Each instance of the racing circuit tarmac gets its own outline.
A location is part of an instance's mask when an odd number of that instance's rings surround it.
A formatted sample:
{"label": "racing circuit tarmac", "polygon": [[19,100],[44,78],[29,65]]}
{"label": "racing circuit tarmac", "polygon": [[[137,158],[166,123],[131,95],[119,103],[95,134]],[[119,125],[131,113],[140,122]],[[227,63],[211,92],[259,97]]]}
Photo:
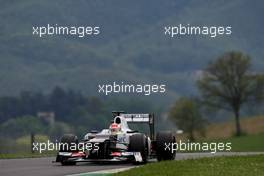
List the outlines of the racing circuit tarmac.
{"label": "racing circuit tarmac", "polygon": [[[16,159],[4,159],[0,160],[0,176],[13,176],[17,175],[34,176],[54,176],[69,175],[74,174],[91,172],[98,171],[123,168],[134,167],[134,164],[103,164],[83,163],[79,163],[75,166],[62,166],[58,163],[52,163],[53,160],[55,160],[55,157],[51,157],[47,158],[38,158]],[[264,154],[264,152],[223,152],[223,153],[219,152],[215,154],[207,153],[176,153],[176,160],[181,160],[185,159],[205,157],[224,156],[247,155]],[[156,162],[154,160],[150,162]]]}

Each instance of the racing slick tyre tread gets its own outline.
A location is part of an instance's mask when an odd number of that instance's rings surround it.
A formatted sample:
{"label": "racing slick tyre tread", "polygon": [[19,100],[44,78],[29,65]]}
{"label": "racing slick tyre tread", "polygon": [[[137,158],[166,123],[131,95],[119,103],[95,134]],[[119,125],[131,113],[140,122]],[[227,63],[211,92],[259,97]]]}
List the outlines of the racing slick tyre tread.
{"label": "racing slick tyre tread", "polygon": [[156,143],[157,149],[156,153],[157,155],[157,159],[158,161],[167,160],[174,160],[175,158],[176,152],[175,150],[172,154],[171,150],[165,150],[166,145],[164,144],[175,143],[176,141],[176,139],[172,132],[158,132],[156,136]]}
{"label": "racing slick tyre tread", "polygon": [[[78,137],[72,134],[66,134],[62,136],[60,142],[60,143],[64,144],[68,144],[68,148],[69,146],[68,150],[67,148],[63,148],[61,144],[60,146],[60,152],[71,152],[74,150],[70,150],[70,146],[72,146],[74,144],[78,144]],[[67,161],[68,158],[66,157],[62,157],[61,155],[60,160],[61,164],[64,165],[76,165],[76,162],[72,161]]]}
{"label": "racing slick tyre tread", "polygon": [[[148,154],[148,150],[147,139],[145,135],[143,134],[135,134],[130,137],[130,139],[129,150],[133,152],[140,152],[142,157],[143,163],[146,163],[147,162]],[[139,163],[135,161],[134,164],[138,164]]]}

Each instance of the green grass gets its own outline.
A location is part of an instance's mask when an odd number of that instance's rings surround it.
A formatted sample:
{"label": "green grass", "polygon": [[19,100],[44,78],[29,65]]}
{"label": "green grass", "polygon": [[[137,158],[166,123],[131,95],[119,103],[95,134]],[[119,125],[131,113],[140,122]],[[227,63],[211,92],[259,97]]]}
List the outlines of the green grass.
{"label": "green grass", "polygon": [[[195,143],[201,143],[205,142],[209,144],[212,143],[231,143],[231,147],[232,147],[231,151],[234,152],[264,152],[264,134],[262,133],[263,134],[251,135],[247,135],[238,137],[234,137],[219,139],[213,139],[215,140],[209,139],[200,139],[194,142]],[[178,152],[182,153],[189,152],[191,153],[196,152],[208,152],[211,150],[207,151],[203,151],[198,149],[196,150],[186,150],[182,151],[178,150]],[[222,151],[220,152],[224,152],[226,151]],[[216,151],[219,152],[221,151]]]}
{"label": "green grass", "polygon": [[232,150],[235,151],[264,151],[264,134],[260,134],[258,135],[253,135],[237,137],[234,137],[230,139],[230,142],[232,142]]}
{"label": "green grass", "polygon": [[249,135],[238,137],[233,137],[225,139],[219,139],[211,141],[208,142],[231,142],[232,144],[232,151],[237,152],[246,152],[250,151],[255,152],[260,151],[264,151],[264,134],[260,134],[256,135]]}
{"label": "green grass", "polygon": [[120,173],[114,174],[114,176],[260,176],[264,175],[264,155],[258,155],[254,156],[247,156],[225,157],[206,158],[198,159],[194,159],[175,161],[168,161],[156,163],[149,164]]}

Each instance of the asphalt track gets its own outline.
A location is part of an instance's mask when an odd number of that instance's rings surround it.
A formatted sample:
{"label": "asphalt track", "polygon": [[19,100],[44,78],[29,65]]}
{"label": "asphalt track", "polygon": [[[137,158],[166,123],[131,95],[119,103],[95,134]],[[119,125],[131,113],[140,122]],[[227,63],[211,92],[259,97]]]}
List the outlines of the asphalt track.
{"label": "asphalt track", "polygon": [[[15,176],[19,175],[28,176],[54,176],[69,175],[74,174],[91,172],[98,171],[116,169],[125,168],[135,166],[132,164],[103,164],[83,163],[79,163],[75,166],[62,166],[58,163],[51,163],[56,158],[30,158],[26,159],[4,159],[0,160],[0,176]],[[225,156],[247,155],[264,154],[264,152],[224,152],[222,153],[218,153],[214,154],[208,153],[177,153],[176,160],[181,160],[186,159],[206,157]],[[154,160],[150,162],[155,162]]]}

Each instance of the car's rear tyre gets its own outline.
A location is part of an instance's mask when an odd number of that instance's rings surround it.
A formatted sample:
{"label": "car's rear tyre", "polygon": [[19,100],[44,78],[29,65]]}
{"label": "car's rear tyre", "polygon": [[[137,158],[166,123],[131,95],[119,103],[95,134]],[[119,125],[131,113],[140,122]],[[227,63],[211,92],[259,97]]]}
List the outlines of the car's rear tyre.
{"label": "car's rear tyre", "polygon": [[172,151],[170,147],[170,151],[167,147],[166,149],[166,145],[168,145],[172,144],[176,142],[176,139],[172,132],[158,132],[156,136],[156,149],[157,159],[158,161],[167,160],[173,160],[175,159],[176,151]]}
{"label": "car's rear tyre", "polygon": [[[60,144],[60,150],[58,151],[63,152],[74,152],[78,151],[77,149],[78,141],[78,137],[72,134],[66,134],[62,136],[60,142],[61,146]],[[60,158],[59,159],[62,165],[76,165],[76,162],[72,161],[68,161],[68,157],[62,156],[56,156]],[[64,147],[67,145],[68,145],[68,147]],[[74,146],[75,145],[77,146]]]}
{"label": "car's rear tyre", "polygon": [[[147,137],[143,134],[135,134],[130,137],[129,151],[134,152],[140,152],[142,159],[143,163],[146,163],[148,158],[148,144]],[[135,161],[134,164],[138,164],[139,163]]]}

